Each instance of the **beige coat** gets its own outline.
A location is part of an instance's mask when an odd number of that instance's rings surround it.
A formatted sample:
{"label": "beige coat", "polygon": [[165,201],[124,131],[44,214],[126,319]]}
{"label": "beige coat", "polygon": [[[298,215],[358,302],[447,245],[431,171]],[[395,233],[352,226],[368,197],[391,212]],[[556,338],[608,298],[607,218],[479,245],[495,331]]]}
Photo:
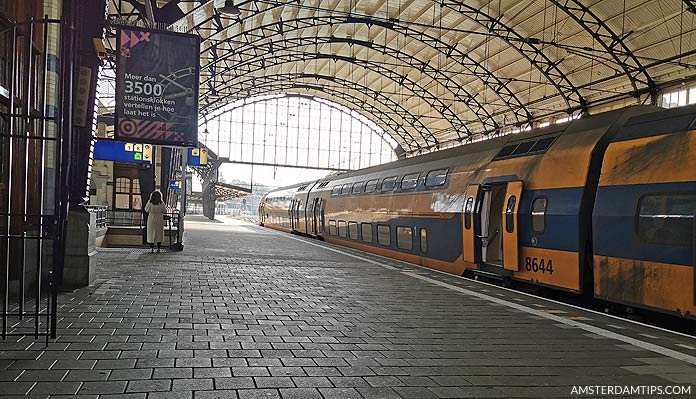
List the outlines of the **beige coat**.
{"label": "beige coat", "polygon": [[164,220],[163,216],[166,212],[166,209],[163,203],[156,205],[149,202],[145,205],[145,210],[148,214],[147,227],[147,243],[161,243],[164,239]]}

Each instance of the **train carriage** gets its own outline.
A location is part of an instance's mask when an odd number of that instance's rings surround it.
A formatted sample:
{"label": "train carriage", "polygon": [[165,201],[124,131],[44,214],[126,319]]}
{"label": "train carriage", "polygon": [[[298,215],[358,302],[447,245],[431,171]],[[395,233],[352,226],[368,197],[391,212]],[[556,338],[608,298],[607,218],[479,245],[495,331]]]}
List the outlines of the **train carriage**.
{"label": "train carriage", "polygon": [[[694,313],[694,213],[696,209],[696,152],[693,121],[696,106],[676,111],[638,105],[532,131],[487,140],[272,191],[264,201],[292,197],[284,211],[290,216],[289,231],[460,275],[468,270],[604,299],[669,312]],[[649,242],[651,236],[662,237],[660,221],[670,225],[679,242]],[[659,293],[673,284],[680,289],[667,300]]]}
{"label": "train carriage", "polygon": [[696,275],[694,271],[696,238],[696,107],[690,106],[657,113],[641,115],[630,120],[613,139],[607,149],[598,186],[593,218],[594,243],[593,248],[594,293],[596,297],[614,302],[692,316],[696,314]]}

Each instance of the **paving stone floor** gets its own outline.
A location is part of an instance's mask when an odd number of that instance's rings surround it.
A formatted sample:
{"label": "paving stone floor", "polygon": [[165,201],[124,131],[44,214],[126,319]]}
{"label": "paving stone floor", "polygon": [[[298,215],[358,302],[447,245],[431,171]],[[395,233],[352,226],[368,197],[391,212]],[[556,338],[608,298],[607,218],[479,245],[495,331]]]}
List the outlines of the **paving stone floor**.
{"label": "paving stone floor", "polygon": [[[696,353],[696,341],[613,320],[612,331],[664,345],[687,357],[683,361],[616,339],[507,305],[508,301],[607,329],[607,321],[602,318],[480,284],[373,257],[358,259],[351,250],[332,251],[287,235],[227,219],[224,223],[201,223],[189,221],[184,252],[152,254],[138,250],[103,250],[98,254],[99,280],[92,286],[60,296],[59,338],[47,347],[31,338],[0,342],[0,395],[45,398],[277,398],[290,399],[526,397],[571,397],[573,385],[667,385],[696,383],[696,369],[689,361]],[[450,288],[480,291],[478,296]],[[497,302],[487,297],[506,299]]]}

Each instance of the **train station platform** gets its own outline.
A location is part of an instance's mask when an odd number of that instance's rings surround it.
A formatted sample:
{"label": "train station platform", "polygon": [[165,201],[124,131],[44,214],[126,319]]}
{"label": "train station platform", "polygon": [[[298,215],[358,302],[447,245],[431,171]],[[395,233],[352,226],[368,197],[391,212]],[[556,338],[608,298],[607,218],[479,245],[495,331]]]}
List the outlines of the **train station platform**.
{"label": "train station platform", "polygon": [[153,254],[141,249],[102,249],[99,254],[99,278],[94,285],[60,296],[59,337],[48,345],[31,337],[0,342],[0,395],[45,398],[275,398],[290,399],[528,397],[654,397],[660,392],[682,393],[671,397],[693,397],[696,393],[696,339],[469,280],[221,217],[221,221],[188,220],[185,251]]}

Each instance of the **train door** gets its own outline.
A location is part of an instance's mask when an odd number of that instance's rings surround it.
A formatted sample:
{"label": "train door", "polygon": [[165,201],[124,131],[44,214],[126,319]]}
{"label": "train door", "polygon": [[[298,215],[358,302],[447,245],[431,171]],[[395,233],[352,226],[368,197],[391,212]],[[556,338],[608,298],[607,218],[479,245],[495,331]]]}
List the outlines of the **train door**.
{"label": "train door", "polygon": [[474,211],[479,192],[480,185],[476,184],[471,184],[466,188],[463,217],[463,260],[469,263],[475,263],[477,259],[475,255],[476,251],[475,246],[476,245],[475,234],[476,219],[480,215]]}
{"label": "train door", "polygon": [[295,209],[295,200],[291,200],[288,210],[288,214],[290,223],[289,229],[294,230],[295,228],[295,219],[294,215]]}
{"label": "train door", "polygon": [[506,270],[519,271],[518,213],[520,199],[523,187],[522,181],[514,181],[508,183],[504,203],[504,209],[500,216],[504,224],[502,231],[503,238],[502,242],[503,250],[503,265]]}
{"label": "train door", "polygon": [[315,198],[308,202],[306,216],[307,214],[307,234],[316,234],[316,227],[315,210],[316,206],[317,198]]}
{"label": "train door", "polygon": [[295,215],[294,230],[299,231],[301,219],[302,215],[301,216],[302,204],[302,200],[295,200]]}
{"label": "train door", "polygon": [[315,213],[316,233],[318,236],[322,236],[324,232],[324,200],[321,198],[317,198],[317,204],[315,208]]}
{"label": "train door", "polygon": [[321,198],[314,198],[312,202],[311,227],[311,233],[314,235],[319,235],[320,215],[320,206]]}
{"label": "train door", "polygon": [[502,226],[506,192],[506,184],[496,184],[482,186],[482,201],[480,213],[481,223],[481,233],[480,237],[481,257],[481,262],[494,266],[503,267],[504,258],[503,243]]}
{"label": "train door", "polygon": [[[693,241],[693,265],[695,270],[696,268],[696,210],[693,216],[693,237],[692,235]],[[696,272],[694,272],[693,295],[694,305],[696,305]]]}

